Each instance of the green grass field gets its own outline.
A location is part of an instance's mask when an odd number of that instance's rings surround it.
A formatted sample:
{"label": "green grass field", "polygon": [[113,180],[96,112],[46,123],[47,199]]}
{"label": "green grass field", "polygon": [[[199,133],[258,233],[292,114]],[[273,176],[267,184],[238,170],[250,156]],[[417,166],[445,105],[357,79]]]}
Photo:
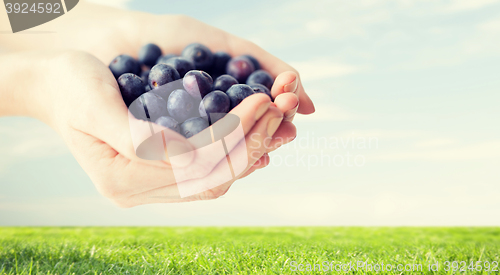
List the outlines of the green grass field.
{"label": "green grass field", "polygon": [[[250,227],[142,227],[34,228],[0,227],[0,274],[291,274],[296,273],[321,274],[499,274],[500,266],[494,267],[500,260],[500,228],[423,228],[319,227],[272,227],[268,228]],[[428,265],[439,262],[439,271],[428,271]],[[331,268],[348,270],[350,261],[352,266],[350,271],[324,271]],[[458,261],[447,268],[446,261]],[[317,270],[307,271],[307,263],[311,264],[310,268]],[[464,271],[452,271],[463,267]],[[403,269],[408,271],[398,271],[398,266]],[[483,261],[476,266],[476,261]],[[299,268],[306,270],[300,273]],[[387,270],[390,263],[391,271]]]}

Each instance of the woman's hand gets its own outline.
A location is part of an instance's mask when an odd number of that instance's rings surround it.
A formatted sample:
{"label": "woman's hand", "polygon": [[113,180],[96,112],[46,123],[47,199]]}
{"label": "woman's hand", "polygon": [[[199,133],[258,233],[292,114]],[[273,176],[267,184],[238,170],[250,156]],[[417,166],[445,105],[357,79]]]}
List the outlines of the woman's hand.
{"label": "woman's hand", "polygon": [[[92,180],[101,194],[107,197],[121,207],[130,207],[142,204],[165,202],[176,202],[211,199],[217,198],[226,192],[234,181],[249,171],[262,156],[283,119],[283,113],[276,107],[272,105],[268,95],[256,94],[249,97],[231,111],[241,122],[241,137],[226,139],[226,146],[234,168],[236,159],[243,160],[244,166],[234,172],[234,176],[227,177],[227,159],[224,152],[218,156],[209,151],[195,150],[193,142],[170,130],[132,117],[121,97],[116,81],[106,65],[90,54],[78,51],[67,51],[62,53],[26,53],[0,56],[0,64],[7,66],[13,61],[11,74],[0,79],[3,83],[10,84],[0,90],[0,96],[4,99],[10,90],[15,95],[12,101],[0,103],[0,110],[4,110],[3,115],[28,115],[36,117],[48,124],[60,134],[74,156]],[[144,160],[137,156],[133,144],[133,136],[141,133],[135,132],[151,126],[164,132],[164,141],[168,150],[184,148],[187,153],[180,160],[168,157],[163,161]],[[26,75],[35,82],[26,81]]]}
{"label": "woman's hand", "polygon": [[[194,42],[199,42],[206,45],[213,51],[225,51],[234,56],[245,54],[250,54],[257,58],[264,69],[270,72],[276,79],[271,91],[277,108],[284,115],[284,119],[274,134],[272,140],[266,144],[265,153],[241,177],[245,176],[260,168],[264,167],[270,162],[267,153],[294,139],[296,135],[296,129],[292,122],[295,113],[309,114],[314,112],[314,105],[303,89],[298,72],[290,66],[249,41],[245,40],[186,16],[172,15],[154,15],[140,12],[120,10],[93,4],[82,2],[64,16],[31,30],[49,30],[54,31],[43,35],[34,35],[19,33],[1,41],[0,45],[11,50],[49,49],[54,50],[77,49],[91,53],[107,65],[116,56],[124,53],[135,57],[140,47],[147,43],[154,43],[160,46],[164,53],[180,53],[187,44]],[[119,153],[129,158],[133,158],[134,152],[125,152],[122,144],[129,145],[125,140],[120,131],[114,131],[111,120],[120,118],[108,116],[110,121],[106,122],[110,129],[104,129],[94,136]],[[116,82],[112,79],[107,79],[105,86],[112,87],[116,93]],[[75,70],[84,70],[82,64],[74,63],[68,66]],[[103,120],[96,119],[92,122],[95,128],[102,127]],[[108,74],[108,70],[100,64],[100,74]],[[94,78],[102,78],[102,75],[94,74]],[[80,99],[85,100],[84,95],[80,94]],[[1,24],[7,20],[0,20]],[[100,96],[109,96],[105,93]],[[113,95],[115,101],[117,95]]]}

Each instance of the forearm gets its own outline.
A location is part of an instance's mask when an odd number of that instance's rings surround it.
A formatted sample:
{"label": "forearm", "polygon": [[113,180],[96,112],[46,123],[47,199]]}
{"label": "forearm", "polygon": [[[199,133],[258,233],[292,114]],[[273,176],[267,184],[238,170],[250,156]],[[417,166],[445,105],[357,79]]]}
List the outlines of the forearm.
{"label": "forearm", "polygon": [[21,52],[17,53],[0,54],[0,68],[3,68],[0,77],[0,116],[28,116],[38,118],[44,121],[43,113],[45,98],[44,100],[42,91],[46,85],[44,74],[47,74],[49,66],[49,59],[45,56],[39,53],[29,52]]}

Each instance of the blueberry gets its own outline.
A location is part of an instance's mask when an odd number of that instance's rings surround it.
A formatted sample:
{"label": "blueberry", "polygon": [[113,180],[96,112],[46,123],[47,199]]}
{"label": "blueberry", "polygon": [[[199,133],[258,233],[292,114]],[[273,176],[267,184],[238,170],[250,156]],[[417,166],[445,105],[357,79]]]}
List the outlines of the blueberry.
{"label": "blueberry", "polygon": [[216,78],[215,82],[214,80],[213,90],[220,90],[224,92],[226,92],[232,85],[239,84],[239,82],[233,77],[229,75],[225,74],[226,75],[222,75]]}
{"label": "blueberry", "polygon": [[149,75],[148,82],[151,88],[153,89],[163,85],[170,82],[180,79],[180,76],[178,72],[172,67],[168,65],[162,63],[154,66],[151,70]]}
{"label": "blueberry", "polygon": [[156,121],[159,117],[168,115],[167,108],[167,103],[159,96],[153,93],[149,92],[148,92],[144,94],[138,99],[140,99],[144,107],[146,112],[146,116],[148,117],[150,121]]}
{"label": "blueberry", "polygon": [[180,126],[178,122],[173,118],[168,116],[161,116],[154,122],[157,124],[172,130],[176,132],[180,133]]}
{"label": "blueberry", "polygon": [[230,100],[230,109],[232,109],[240,103],[247,97],[255,93],[253,89],[249,86],[244,84],[237,84],[230,87],[227,92],[226,92]]}
{"label": "blueberry", "polygon": [[255,71],[254,66],[252,62],[247,58],[243,56],[238,56],[240,57],[232,58],[227,64],[226,69],[226,73],[232,76],[237,79],[239,83],[245,83],[249,75]]}
{"label": "blueberry", "polygon": [[141,120],[147,121],[149,120],[147,116],[146,115],[146,111],[145,109],[142,101],[139,96],[139,98],[133,101],[128,108],[130,112],[134,115],[134,117]]}
{"label": "blueberry", "polygon": [[119,55],[113,59],[109,65],[109,67],[114,76],[117,78],[121,75],[125,73],[132,73],[138,76],[141,72],[141,68],[139,62],[130,56],[126,55]]}
{"label": "blueberry", "polygon": [[263,85],[269,89],[271,89],[272,85],[273,85],[274,81],[273,77],[267,72],[263,70],[256,70],[249,76],[246,82],[248,85],[259,84]]}
{"label": "blueberry", "polygon": [[184,77],[187,72],[195,69],[195,68],[192,62],[184,58],[180,57],[172,57],[163,63],[171,66],[177,70],[181,78]]}
{"label": "blueberry", "polygon": [[228,53],[219,51],[213,54],[213,64],[211,69],[211,73],[217,75],[221,75],[225,73],[227,63],[228,63],[231,58],[231,57]]}
{"label": "blueberry", "polygon": [[167,103],[167,108],[170,115],[172,117],[177,121],[182,122],[191,117],[197,116],[195,112],[197,107],[196,100],[192,97],[186,91],[181,89],[177,89],[172,92],[169,97]]}
{"label": "blueberry", "polygon": [[182,82],[182,80],[180,79],[162,86],[160,86],[156,88],[151,90],[154,93],[160,96],[167,102],[170,95],[174,90],[179,89],[183,89]]}
{"label": "blueberry", "polygon": [[201,44],[197,43],[192,43],[185,47],[182,52],[182,56],[192,62],[197,70],[202,70],[206,71],[212,67],[213,55],[209,48]]}
{"label": "blueberry", "polygon": [[212,90],[213,80],[209,74],[203,71],[194,70],[187,72],[183,79],[183,85],[185,89],[193,98],[197,98],[201,99]]}
{"label": "blueberry", "polygon": [[181,132],[186,138],[189,138],[193,136],[207,128],[209,126],[208,122],[204,119],[199,117],[194,117],[196,118],[190,118],[180,125]]}
{"label": "blueberry", "polygon": [[146,92],[137,99],[133,101],[129,108],[130,112],[138,119],[149,121],[154,121],[160,117],[168,115],[166,103],[161,97],[155,94],[148,92]]}
{"label": "blueberry", "polygon": [[141,78],[146,85],[148,82],[148,78],[150,71],[150,69],[146,69],[148,70],[143,70],[140,75]]}
{"label": "blueberry", "polygon": [[151,67],[155,65],[157,60],[162,54],[162,52],[160,48],[155,44],[150,43],[145,45],[139,50],[138,59],[141,64]]}
{"label": "blueberry", "polygon": [[268,88],[261,84],[251,84],[253,85],[249,85],[253,90],[256,93],[262,93],[266,94],[271,98],[269,99],[273,100],[270,90]]}
{"label": "blueberry", "polygon": [[162,86],[163,87],[155,88],[150,91],[158,95],[163,98],[166,102],[168,102],[168,98],[172,92],[174,90],[172,90],[173,88],[172,87],[168,87]]}
{"label": "blueberry", "polygon": [[131,103],[140,96],[145,93],[145,85],[141,78],[135,74],[129,73],[125,73],[120,76],[117,80],[122,97],[127,106],[130,106]]}
{"label": "blueberry", "polygon": [[250,55],[242,55],[247,58],[251,61],[254,66],[254,69],[257,70],[261,69],[261,67],[259,61],[257,59]]}
{"label": "blueberry", "polygon": [[225,115],[230,109],[230,101],[228,95],[222,91],[215,90],[217,91],[213,91],[206,95],[200,103],[199,110],[200,115],[208,117],[210,124],[214,123]]}
{"label": "blueberry", "polygon": [[157,59],[156,64],[164,63],[169,59],[175,57],[177,57],[177,55],[173,54],[169,54],[161,56]]}

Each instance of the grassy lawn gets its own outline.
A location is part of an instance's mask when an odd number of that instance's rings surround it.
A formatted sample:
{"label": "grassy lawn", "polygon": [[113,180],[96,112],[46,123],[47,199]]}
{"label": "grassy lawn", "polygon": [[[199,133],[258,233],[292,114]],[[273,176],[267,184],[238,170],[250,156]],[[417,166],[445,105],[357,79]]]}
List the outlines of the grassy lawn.
{"label": "grassy lawn", "polygon": [[[272,227],[268,228],[252,227],[119,227],[58,228],[54,227],[32,228],[0,227],[0,274],[282,274],[297,273],[320,274],[465,274],[499,274],[498,270],[487,272],[483,269],[489,264],[491,271],[500,260],[500,228],[436,228],[306,227]],[[349,268],[349,261],[352,266],[350,271],[319,271],[319,268]],[[455,268],[464,267],[464,272],[454,272],[451,263],[447,271],[446,261],[457,261]],[[473,271],[469,261],[483,261],[479,265],[483,271]],[[428,271],[428,265],[439,262],[439,272]],[[300,268],[306,270],[307,264],[316,265],[316,271],[292,271]],[[398,263],[401,268],[411,269],[415,271],[397,271]],[[387,272],[388,264],[392,265],[392,270]],[[375,271],[378,263],[380,272]],[[329,263],[320,266],[325,260]],[[358,261],[365,262],[364,267]]]}

